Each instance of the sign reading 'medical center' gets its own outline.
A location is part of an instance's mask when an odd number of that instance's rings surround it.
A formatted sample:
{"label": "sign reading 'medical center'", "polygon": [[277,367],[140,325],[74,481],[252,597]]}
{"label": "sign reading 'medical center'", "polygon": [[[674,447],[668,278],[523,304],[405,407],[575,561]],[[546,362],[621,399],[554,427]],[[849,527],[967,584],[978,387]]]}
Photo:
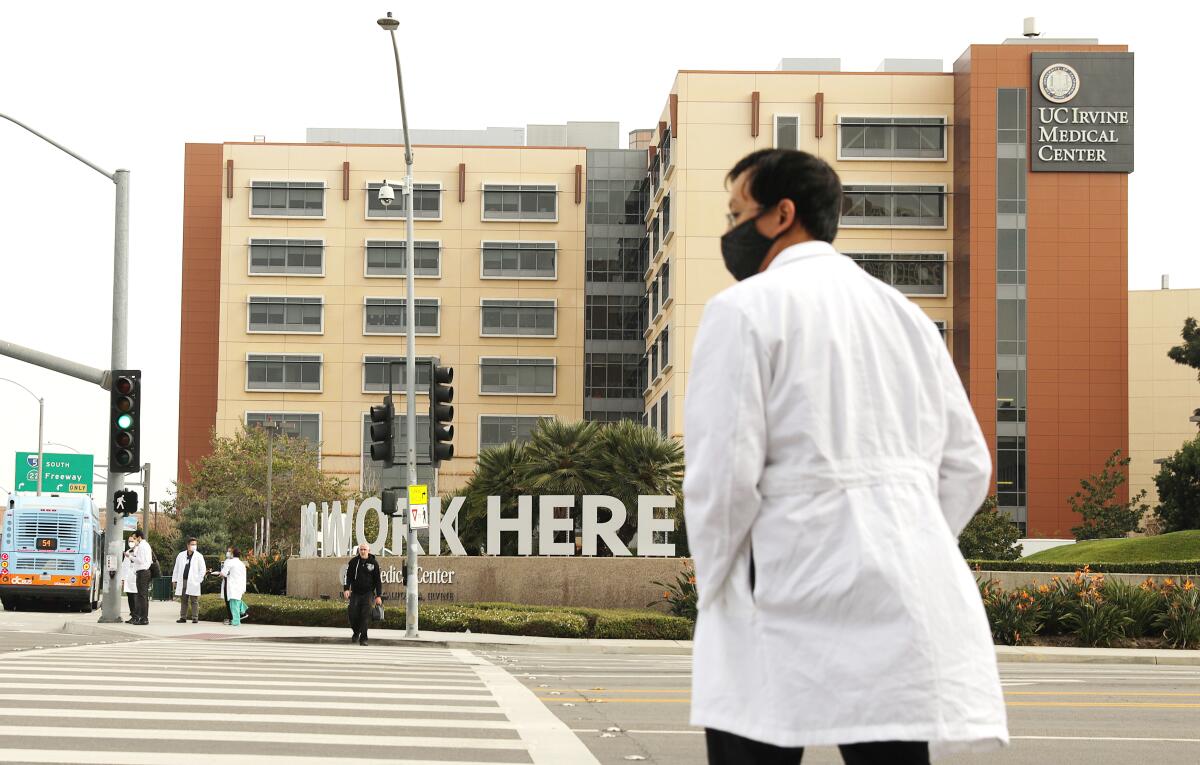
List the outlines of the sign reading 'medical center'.
{"label": "sign reading 'medical center'", "polygon": [[1031,91],[1031,170],[1045,172],[1101,172],[1128,173],[1134,170],[1134,53],[1031,53],[1032,86]]}

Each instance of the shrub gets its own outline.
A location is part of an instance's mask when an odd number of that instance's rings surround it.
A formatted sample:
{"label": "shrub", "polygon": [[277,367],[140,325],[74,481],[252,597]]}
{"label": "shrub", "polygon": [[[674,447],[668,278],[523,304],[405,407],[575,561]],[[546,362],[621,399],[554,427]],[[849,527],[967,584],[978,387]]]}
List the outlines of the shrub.
{"label": "shrub", "polygon": [[992,634],[993,639],[1005,645],[1019,645],[1026,639],[1036,634],[1041,628],[1043,616],[1040,604],[1026,589],[1006,591],[999,587],[991,580],[978,582]]}
{"label": "shrub", "polygon": [[1126,631],[1129,636],[1136,637],[1148,636],[1153,633],[1155,620],[1163,609],[1164,599],[1156,588],[1153,579],[1149,578],[1139,586],[1119,581],[1109,581],[1104,584],[1102,592],[1106,600],[1111,603],[1128,616],[1131,621]]}
{"label": "shrub", "polygon": [[1018,544],[1019,530],[1008,518],[997,511],[996,497],[988,497],[960,534],[958,540],[960,551],[965,558],[983,558],[1003,560],[1015,560],[1021,556],[1022,547]]}
{"label": "shrub", "polygon": [[281,595],[285,594],[287,574],[287,558],[280,553],[259,555],[247,554],[244,560],[247,577],[247,591],[259,594]]}
{"label": "shrub", "polygon": [[[671,614],[688,619],[694,622],[697,617],[697,596],[695,572],[693,568],[689,567],[678,575],[674,582],[666,583],[657,580],[651,583],[663,588],[663,599],[668,605],[668,609]],[[658,602],[650,602],[647,607],[656,606]]]}
{"label": "shrub", "polygon": [[1166,610],[1156,618],[1155,626],[1163,629],[1163,636],[1173,648],[1193,648],[1200,647],[1200,590],[1191,580],[1187,580],[1180,586],[1168,578],[1162,585],[1167,603]]}
{"label": "shrub", "polygon": [[[1200,561],[1174,561],[1168,562],[1100,563],[1089,563],[1090,571],[1110,574],[1121,573],[1146,574],[1172,576],[1200,576]],[[968,560],[969,565],[976,571],[1018,571],[1044,573],[1049,572],[1071,573],[1079,569],[1081,564],[1077,563],[1056,563],[1022,560],[1014,561],[992,560]]]}
{"label": "shrub", "polygon": [[1137,528],[1141,518],[1150,508],[1143,502],[1148,492],[1143,490],[1125,502],[1118,501],[1117,494],[1127,479],[1126,470],[1131,460],[1127,457],[1121,458],[1121,450],[1117,449],[1108,458],[1101,472],[1080,481],[1081,489],[1068,499],[1069,506],[1082,518],[1082,524],[1071,529],[1077,540],[1122,537]]}

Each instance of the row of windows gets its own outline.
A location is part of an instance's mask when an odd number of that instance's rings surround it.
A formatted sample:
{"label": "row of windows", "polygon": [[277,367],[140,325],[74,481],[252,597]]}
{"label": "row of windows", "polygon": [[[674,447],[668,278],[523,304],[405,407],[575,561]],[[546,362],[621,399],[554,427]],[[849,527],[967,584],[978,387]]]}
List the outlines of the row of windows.
{"label": "row of windows", "polygon": [[587,181],[586,218],[587,224],[643,224],[645,208],[644,187],[640,180],[617,179],[609,180],[589,180]]}
{"label": "row of windows", "polygon": [[659,431],[663,437],[670,437],[670,430],[669,393],[664,393],[660,399],[650,407],[646,414],[644,424]]}
{"label": "row of windows", "polygon": [[[513,441],[523,442],[529,439],[538,422],[554,418],[543,416],[482,415],[480,419],[479,446],[480,450],[497,447]],[[247,427],[261,427],[269,424],[279,424],[288,436],[304,438],[318,448],[321,442],[321,415],[313,413],[273,412],[246,412],[245,419]],[[429,435],[427,414],[417,416],[417,453],[428,450]],[[364,448],[369,445],[369,415],[363,415]],[[397,416],[394,426],[402,432],[401,416]]]}
{"label": "row of windows", "polygon": [[[905,117],[879,116],[875,117],[840,117],[838,124],[838,159],[946,160],[946,120],[942,117]],[[788,115],[777,115],[775,119],[775,144],[777,148],[800,149],[800,117]]]}
{"label": "row of windows", "polygon": [[642,338],[644,313],[641,308],[642,297],[635,295],[587,295],[585,299],[585,338],[589,340],[638,340]]}
{"label": "row of windows", "polygon": [[858,185],[848,184],[843,187],[843,199],[841,224],[847,226],[914,227],[946,227],[946,187],[939,185]]}
{"label": "row of windows", "polygon": [[[554,185],[505,184],[484,184],[482,191],[482,220],[556,221],[558,216],[557,199],[559,189]],[[325,188],[324,182],[288,181],[251,181],[251,215],[270,217],[325,217]],[[437,220],[442,217],[441,201],[443,189],[439,183],[413,183],[413,219]],[[405,196],[396,188],[395,200],[385,207],[377,194],[383,183],[367,183],[366,219],[402,219],[408,217]]]}
{"label": "row of windows", "polygon": [[670,260],[663,263],[657,274],[653,277],[647,294],[648,314],[648,322],[652,324],[671,297],[670,266]]}
{"label": "row of windows", "polygon": [[[480,337],[555,337],[557,333],[557,308],[554,300],[504,299],[482,299]],[[323,333],[323,304],[321,298],[289,296],[250,296],[247,332],[302,333]],[[363,335],[382,335],[405,334],[407,327],[407,299],[368,297],[364,300]],[[440,301],[435,298],[416,298],[414,305],[416,335],[440,335]]]}
{"label": "row of windows", "polygon": [[[275,354],[247,354],[246,390],[254,391],[321,392],[323,359],[317,355]],[[485,357],[480,359],[481,382],[480,394],[555,395],[556,362],[555,358],[517,358]],[[365,356],[363,362],[363,393],[388,392],[388,370],[392,371],[392,391],[404,391],[407,380],[405,358],[401,356]],[[423,395],[429,387],[429,366],[419,364],[415,386]]]}
{"label": "row of windows", "polygon": [[946,257],[944,253],[926,253],[904,252],[900,253],[845,253],[867,272],[905,294],[917,296],[946,296]]}
{"label": "row of windows", "polygon": [[[484,241],[481,245],[480,278],[513,279],[557,279],[557,247],[556,242]],[[323,240],[301,239],[251,239],[249,246],[249,275],[324,275],[325,246]],[[405,277],[407,264],[407,242],[398,240],[368,240],[365,244],[365,276]],[[414,244],[414,273],[420,277],[441,277],[441,243],[435,240],[416,240]]]}
{"label": "row of windows", "polygon": [[596,237],[588,236],[586,246],[586,281],[591,282],[614,282],[633,283],[642,282],[648,261],[648,239],[644,237]]}
{"label": "row of windows", "polygon": [[652,344],[648,353],[649,359],[649,380],[653,381],[670,367],[671,363],[669,342],[670,328],[665,326]]}
{"label": "row of windows", "polygon": [[586,353],[585,386],[585,398],[605,398],[622,399],[641,398],[643,389],[641,368],[642,358],[640,354],[632,353]]}

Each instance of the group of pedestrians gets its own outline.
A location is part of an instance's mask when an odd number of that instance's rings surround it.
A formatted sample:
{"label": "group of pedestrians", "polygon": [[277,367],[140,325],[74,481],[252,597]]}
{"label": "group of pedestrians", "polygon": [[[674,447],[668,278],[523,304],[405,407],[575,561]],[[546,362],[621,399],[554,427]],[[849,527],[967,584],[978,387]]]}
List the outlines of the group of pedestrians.
{"label": "group of pedestrians", "polygon": [[[238,627],[249,610],[243,599],[247,585],[246,567],[236,546],[228,546],[220,570],[207,569],[203,555],[197,551],[197,540],[193,537],[187,540],[185,549],[177,555],[171,577],[173,591],[180,601],[180,613],[176,623],[199,622],[199,598],[205,577],[211,575],[221,578],[221,594],[226,604],[227,616],[222,623]],[[118,574],[122,589],[126,593],[130,617],[125,622],[134,625],[147,625],[150,581],[159,574],[155,570],[159,565],[142,531],[136,529],[129,537]]]}

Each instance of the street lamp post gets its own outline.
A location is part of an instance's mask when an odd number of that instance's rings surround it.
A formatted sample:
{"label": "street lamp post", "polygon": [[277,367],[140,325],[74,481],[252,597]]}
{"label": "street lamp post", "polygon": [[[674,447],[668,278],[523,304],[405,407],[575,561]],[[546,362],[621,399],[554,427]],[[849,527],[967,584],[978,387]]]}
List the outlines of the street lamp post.
{"label": "street lamp post", "polygon": [[[389,11],[386,17],[378,20],[378,25],[389,33],[393,48],[401,111],[406,170],[403,192],[406,208],[406,441],[407,486],[416,485],[416,440],[415,385],[416,372],[415,353],[415,300],[413,156],[409,133],[400,62],[395,32],[399,25]],[[418,634],[418,612],[416,534],[406,509],[407,529],[406,562],[406,637],[415,638]]]}
{"label": "street lamp post", "polygon": [[[129,190],[130,174],[127,169],[118,169],[111,173],[11,116],[0,113],[0,118],[7,120],[31,133],[96,171],[114,183],[115,193],[113,294],[110,369],[125,369],[127,361]],[[111,501],[107,501],[105,517],[105,569],[110,571],[104,590],[100,623],[121,622],[120,586],[115,586],[116,565],[122,554],[123,536],[121,532],[121,521]],[[17,358],[88,379],[94,379],[89,368],[6,343],[6,353]],[[124,474],[113,472],[109,466],[106,486],[109,496],[124,488]],[[108,389],[108,375],[102,375],[101,387]]]}
{"label": "street lamp post", "polygon": [[32,391],[22,384],[8,378],[0,378],[1,380],[15,385],[31,395],[38,402],[39,408],[38,443],[37,492],[38,497],[42,494],[44,465],[43,466],[44,450],[43,436],[44,416],[44,399],[36,395]]}

